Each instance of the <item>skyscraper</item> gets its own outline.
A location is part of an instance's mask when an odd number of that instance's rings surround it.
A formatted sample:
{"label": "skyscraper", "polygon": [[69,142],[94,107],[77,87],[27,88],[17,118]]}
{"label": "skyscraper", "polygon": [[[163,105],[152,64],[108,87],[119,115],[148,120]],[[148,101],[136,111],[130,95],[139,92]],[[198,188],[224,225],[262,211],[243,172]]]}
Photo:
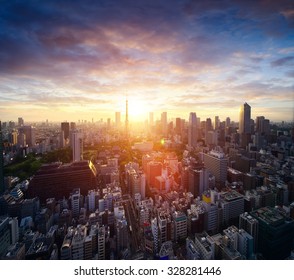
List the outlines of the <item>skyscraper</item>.
{"label": "skyscraper", "polygon": [[197,169],[191,168],[189,171],[189,177],[188,181],[189,187],[189,192],[190,192],[195,196],[193,197],[201,196],[203,193],[208,187],[208,174],[209,176],[207,169],[203,168],[199,168]]}
{"label": "skyscraper", "polygon": [[71,145],[73,153],[73,161],[81,161],[83,156],[82,154],[83,152],[83,136],[81,132],[77,131],[73,131],[71,134]]}
{"label": "skyscraper", "polygon": [[240,106],[239,117],[239,133],[242,134],[250,134],[251,130],[250,126],[251,114],[251,106],[246,103],[244,103],[244,104]]}
{"label": "skyscraper", "polygon": [[3,170],[4,166],[3,151],[3,142],[2,133],[2,129],[1,120],[0,122],[0,196],[3,192],[4,194],[5,189],[4,180],[4,174]]}
{"label": "skyscraper", "polygon": [[36,143],[36,131],[35,127],[29,126],[23,126],[18,129],[19,133],[19,134],[23,134],[25,135],[26,143],[29,147],[34,147]]}
{"label": "skyscraper", "polygon": [[64,131],[64,137],[65,139],[69,139],[69,129],[70,131],[69,127],[69,123],[67,122],[62,122],[61,125],[61,131]]}
{"label": "skyscraper", "polygon": [[161,116],[162,132],[164,136],[167,136],[167,129],[168,131],[167,126],[167,112],[162,112]]}
{"label": "skyscraper", "polygon": [[215,176],[215,179],[218,184],[224,185],[225,182],[227,178],[227,174],[228,160],[222,152],[215,150],[213,150],[208,153],[204,153],[203,155],[203,159],[205,167]]}
{"label": "skyscraper", "polygon": [[197,131],[197,117],[195,112],[191,112],[189,116],[188,136],[188,146],[191,148],[195,148],[197,145],[197,136],[198,138]]}
{"label": "skyscraper", "polygon": [[220,125],[220,121],[219,116],[215,116],[215,120],[214,125],[215,130],[217,130],[218,129]]}
{"label": "skyscraper", "polygon": [[18,120],[18,126],[23,126],[24,125],[24,121],[22,117],[19,117]]}
{"label": "skyscraper", "polygon": [[121,121],[121,116],[120,112],[115,112],[115,124],[117,128],[120,127]]}

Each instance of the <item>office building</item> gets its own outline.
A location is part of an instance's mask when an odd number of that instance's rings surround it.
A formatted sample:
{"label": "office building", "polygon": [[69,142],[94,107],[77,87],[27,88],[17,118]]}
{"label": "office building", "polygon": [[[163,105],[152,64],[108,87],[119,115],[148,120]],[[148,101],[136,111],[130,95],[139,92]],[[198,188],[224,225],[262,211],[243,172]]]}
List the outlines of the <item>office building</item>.
{"label": "office building", "polygon": [[214,127],[215,130],[219,129],[220,125],[220,121],[219,116],[215,116]]}
{"label": "office building", "polygon": [[98,260],[105,260],[106,258],[106,231],[105,226],[100,226],[98,230],[97,242],[98,250]]}
{"label": "office building", "polygon": [[116,128],[119,128],[121,125],[121,113],[119,112],[115,112],[115,124]]}
{"label": "office building", "polygon": [[19,117],[18,120],[18,124],[19,128],[20,126],[24,126],[24,119],[21,117]]}
{"label": "office building", "polygon": [[75,231],[73,237],[72,236],[71,249],[72,259],[75,260],[84,260],[84,255],[85,257],[84,250],[84,244],[86,239],[87,233],[87,228],[83,226],[79,226]]}
{"label": "office building", "polygon": [[30,147],[34,147],[36,143],[36,131],[35,127],[31,126],[23,126],[19,128],[18,129],[19,135],[23,134],[25,135],[25,139],[26,145],[28,145]]}
{"label": "office building", "polygon": [[120,257],[122,256],[124,250],[129,249],[129,239],[128,224],[126,218],[123,217],[122,219],[117,219],[116,223],[116,227],[117,245],[117,251]]}
{"label": "office building", "polygon": [[155,184],[156,178],[156,177],[161,175],[162,173],[162,164],[161,162],[151,161],[147,163],[147,183],[149,187],[155,187],[156,183]]}
{"label": "office building", "polygon": [[264,259],[275,260],[283,260],[290,256],[293,244],[294,232],[294,220],[286,216],[283,211],[279,211],[279,208],[266,207],[262,207],[250,213],[251,216],[257,220],[259,224],[258,237],[258,252],[261,253]]}
{"label": "office building", "polygon": [[196,249],[199,253],[201,261],[202,260],[211,260],[215,259],[215,241],[205,232],[201,232],[203,233],[195,234],[195,245]]}
{"label": "office building", "polygon": [[225,226],[232,224],[238,224],[239,222],[239,217],[243,212],[244,214],[244,196],[236,191],[230,191],[228,192],[220,193],[220,199],[219,204],[222,209],[223,213],[222,215],[223,219],[222,221]]}
{"label": "office building", "polygon": [[189,260],[198,260],[200,259],[200,255],[198,251],[197,250],[195,243],[189,238],[187,238],[186,241],[186,253],[187,251],[186,259]]}
{"label": "office building", "polygon": [[202,153],[205,167],[215,176],[216,183],[219,185],[224,185],[227,179],[227,174],[228,160],[225,156],[223,152],[217,150],[213,150],[208,153]]}
{"label": "office building", "polygon": [[197,131],[197,117],[195,112],[191,112],[189,116],[188,133],[188,145],[190,149],[192,149],[197,147],[197,140],[198,136]]}
{"label": "office building", "polygon": [[41,203],[45,202],[48,197],[54,197],[57,199],[61,199],[64,197],[68,197],[71,192],[76,188],[80,188],[80,194],[87,195],[88,191],[96,188],[96,177],[97,173],[95,167],[91,161],[82,161],[80,162],[75,162],[67,165],[63,165],[60,163],[56,163],[47,165],[43,165],[35,174],[29,183],[28,192],[28,197],[34,197],[39,196]]}
{"label": "office building", "polygon": [[69,140],[70,124],[67,122],[62,122],[61,125],[61,131],[65,132],[64,133],[64,138],[66,141]]}
{"label": "office building", "polygon": [[76,190],[75,188],[71,194],[71,208],[73,217],[76,218],[79,216],[80,210],[80,189],[77,188]]}
{"label": "office building", "polygon": [[167,136],[168,132],[167,117],[167,112],[162,112],[161,117],[162,133],[165,136]]}
{"label": "office building", "polygon": [[187,217],[184,212],[176,211],[172,214],[173,219],[174,231],[174,240],[178,241],[179,240],[183,240],[187,238]]}
{"label": "office building", "polygon": [[76,130],[71,132],[71,145],[73,156],[73,161],[75,162],[83,160],[83,135],[81,132]]}
{"label": "office building", "polygon": [[204,191],[208,189],[209,183],[208,178],[209,180],[209,176],[208,171],[206,168],[190,168],[189,171],[189,176],[188,181],[189,189],[188,189],[194,196],[195,197],[201,197]]}
{"label": "office building", "polygon": [[250,122],[251,118],[251,106],[246,103],[244,103],[244,104],[240,106],[239,117],[239,134],[250,134],[251,132]]}
{"label": "office building", "polygon": [[246,213],[242,213],[239,218],[239,227],[240,229],[244,229],[247,232],[253,237],[254,241],[254,253],[258,252],[257,251],[258,243],[258,220],[252,217],[249,213],[245,212]]}

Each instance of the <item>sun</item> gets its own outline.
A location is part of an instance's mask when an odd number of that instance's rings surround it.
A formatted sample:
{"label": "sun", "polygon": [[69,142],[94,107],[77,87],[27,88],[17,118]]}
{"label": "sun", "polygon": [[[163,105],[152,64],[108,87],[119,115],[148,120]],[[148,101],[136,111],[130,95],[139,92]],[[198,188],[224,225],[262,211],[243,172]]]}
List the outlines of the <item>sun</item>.
{"label": "sun", "polygon": [[148,115],[149,111],[149,108],[147,104],[141,100],[130,100],[129,98],[128,102],[128,106],[129,118],[134,121],[141,121],[146,119]]}

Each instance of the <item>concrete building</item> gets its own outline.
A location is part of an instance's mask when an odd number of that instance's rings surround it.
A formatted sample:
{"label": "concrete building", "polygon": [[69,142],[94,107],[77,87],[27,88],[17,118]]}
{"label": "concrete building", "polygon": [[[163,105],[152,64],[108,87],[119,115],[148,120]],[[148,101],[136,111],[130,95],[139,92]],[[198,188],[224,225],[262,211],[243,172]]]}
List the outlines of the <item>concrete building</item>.
{"label": "concrete building", "polygon": [[244,103],[244,104],[240,106],[239,117],[239,133],[242,134],[250,134],[251,132],[250,124],[251,116],[251,106],[246,103]]}
{"label": "concrete building", "polygon": [[208,189],[209,185],[209,177],[208,170],[205,168],[190,168],[189,171],[188,183],[189,187],[188,189],[194,196],[195,197],[201,197],[204,191]]}
{"label": "concrete building", "polygon": [[77,188],[76,190],[75,188],[71,194],[71,204],[72,216],[76,218],[79,216],[80,210],[80,189]]}
{"label": "concrete building", "polygon": [[246,213],[242,213],[239,218],[239,228],[242,229],[243,229],[251,235],[249,236],[252,236],[254,241],[253,250],[255,254],[257,252],[258,242],[258,223],[257,219],[253,218],[249,213],[245,212]]}
{"label": "concrete building", "polygon": [[189,260],[198,260],[200,259],[200,255],[198,251],[197,250],[195,243],[189,238],[187,238],[186,241],[186,253],[187,251],[186,259]]}
{"label": "concrete building", "polygon": [[223,225],[238,224],[239,220],[239,216],[243,213],[244,213],[244,196],[236,191],[231,191],[227,192],[221,193],[219,204],[222,209],[222,214],[223,220],[222,218]]}
{"label": "concrete building", "polygon": [[147,163],[147,183],[149,187],[155,187],[155,185],[156,177],[161,175],[162,173],[162,163],[160,162],[155,161],[151,161]]}
{"label": "concrete building", "polygon": [[69,122],[62,122],[61,125],[61,131],[64,133],[64,137],[65,141],[69,141],[70,130],[70,126]]}
{"label": "concrete building", "polygon": [[73,160],[74,162],[83,160],[83,136],[82,132],[75,130],[76,131],[71,131],[71,146],[73,154]]}
{"label": "concrete building", "polygon": [[172,215],[173,219],[174,231],[174,240],[184,240],[187,236],[187,217],[184,212],[175,211]]}
{"label": "concrete building", "polygon": [[205,232],[199,234],[195,234],[195,246],[200,255],[200,259],[203,260],[211,260],[215,259],[215,241]]}
{"label": "concrete building", "polygon": [[188,133],[188,146],[191,150],[192,149],[197,147],[198,134],[197,121],[197,117],[195,112],[191,112],[189,116]]}
{"label": "concrete building", "polygon": [[208,153],[202,153],[205,167],[215,176],[216,183],[221,186],[223,186],[227,179],[227,174],[228,160],[225,156],[223,152],[217,150],[213,150]]}
{"label": "concrete building", "polygon": [[281,211],[277,208],[268,207],[264,207],[254,211],[249,214],[259,222],[258,238],[258,250],[262,255],[264,259],[279,260],[283,260],[290,256],[293,244],[294,232],[294,220],[288,217]]}
{"label": "concrete building", "polygon": [[73,236],[72,238],[71,249],[72,259],[75,260],[84,260],[85,253],[84,250],[84,244],[86,239],[87,233],[86,235],[87,228],[85,227],[78,227],[75,231]]}

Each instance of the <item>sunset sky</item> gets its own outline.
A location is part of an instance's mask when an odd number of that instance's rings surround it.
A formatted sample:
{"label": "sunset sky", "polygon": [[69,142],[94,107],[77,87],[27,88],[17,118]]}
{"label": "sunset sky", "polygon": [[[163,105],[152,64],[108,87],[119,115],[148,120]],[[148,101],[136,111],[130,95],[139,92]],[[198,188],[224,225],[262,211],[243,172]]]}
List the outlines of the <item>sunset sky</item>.
{"label": "sunset sky", "polygon": [[5,0],[0,2],[0,120],[7,121],[22,117],[27,121],[56,121],[86,119],[114,118],[114,111],[121,111],[124,116],[126,95],[129,101],[131,119],[146,119],[149,111],[155,112],[155,117],[159,118],[161,112],[168,111],[168,118],[177,117],[188,118],[190,112],[195,112],[202,119],[219,115],[221,120],[228,116],[237,121],[239,107],[246,101],[251,107],[252,117],[263,115],[273,121],[291,121],[293,117],[294,95],[294,1],[273,0],[269,1],[248,1],[138,0],[28,1]]}

